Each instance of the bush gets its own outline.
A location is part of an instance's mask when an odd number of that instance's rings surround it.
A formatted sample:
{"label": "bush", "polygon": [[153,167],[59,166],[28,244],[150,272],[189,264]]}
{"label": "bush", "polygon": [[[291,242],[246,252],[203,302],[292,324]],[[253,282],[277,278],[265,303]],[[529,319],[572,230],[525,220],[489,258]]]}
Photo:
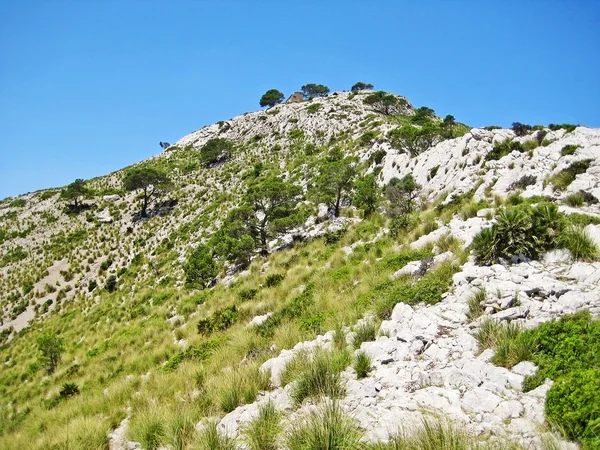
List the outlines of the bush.
{"label": "bush", "polygon": [[514,182],[510,185],[508,189],[511,190],[519,189],[524,190],[527,186],[535,184],[537,180],[536,176],[532,175],[524,175],[518,180]]}
{"label": "bush", "polygon": [[62,399],[67,399],[75,395],[78,395],[80,392],[77,384],[73,383],[64,383],[59,393],[59,397]]}
{"label": "bush", "polygon": [[284,274],[271,274],[266,277],[265,284],[265,286],[269,288],[278,286],[284,280],[285,276]]}
{"label": "bush", "polygon": [[311,103],[306,109],[309,114],[313,114],[317,112],[322,108],[322,104],[320,103]]}
{"label": "bush", "polygon": [[205,288],[211,284],[218,273],[218,269],[216,263],[207,246],[203,245],[200,245],[191,251],[184,269],[186,277],[186,285],[192,287],[197,285]]}
{"label": "bush", "polygon": [[387,154],[386,150],[380,149],[372,153],[369,158],[369,161],[371,164],[374,163],[377,165],[381,164],[384,158]]}
{"label": "bush", "polygon": [[208,335],[215,331],[224,331],[235,323],[239,317],[239,313],[236,306],[235,305],[215,311],[210,317],[200,320],[197,326],[198,332],[203,335]]}
{"label": "bush", "polygon": [[209,140],[208,140],[200,150],[200,160],[202,164],[206,166],[226,160],[230,157],[231,150],[233,149],[233,143],[225,139],[219,138],[214,138]]}
{"label": "bush", "polygon": [[249,301],[254,299],[258,293],[258,289],[248,288],[250,289],[243,289],[239,291],[238,296],[242,301]]}
{"label": "bush", "polygon": [[553,185],[555,189],[564,190],[574,181],[577,176],[586,172],[590,166],[593,160],[589,159],[574,162],[570,166],[554,175],[549,178],[548,182]]}
{"label": "bush", "polygon": [[114,275],[110,275],[107,279],[106,281],[105,288],[108,292],[114,292],[117,288],[117,277]]}
{"label": "bush", "polygon": [[575,154],[575,153],[578,148],[582,148],[581,147],[580,145],[567,144],[569,145],[565,145],[561,150],[561,156],[566,156]]}
{"label": "bush", "polygon": [[532,131],[533,127],[529,125],[523,124],[518,122],[514,122],[512,125],[512,129],[515,133],[516,135],[521,137],[526,135],[530,132]]}
{"label": "bush", "polygon": [[496,216],[496,222],[492,227],[481,230],[475,237],[471,246],[477,263],[483,265],[489,265],[497,263],[502,259],[510,260],[514,255],[522,255],[534,259],[538,257],[542,252],[555,247],[556,243],[556,237],[564,227],[565,223],[564,216],[558,212],[557,205],[550,203],[540,203],[534,208],[524,204],[504,209]]}
{"label": "bush", "polygon": [[485,161],[498,160],[516,150],[522,153],[527,150],[517,141],[507,139],[503,141],[496,143],[491,151],[487,153],[485,157]]}
{"label": "bush", "polygon": [[577,126],[578,125],[568,124],[551,124],[547,127],[553,131],[556,131],[564,128],[567,133],[574,131]]}
{"label": "bush", "polygon": [[600,371],[597,367],[585,370],[575,370],[563,377],[559,378],[548,392],[545,407],[545,412],[549,422],[560,430],[570,439],[581,441],[587,449],[600,448],[600,388]]}
{"label": "bush", "polygon": [[359,379],[364,378],[367,376],[371,369],[372,362],[370,357],[363,351],[361,351],[356,354],[354,362],[353,367]]}

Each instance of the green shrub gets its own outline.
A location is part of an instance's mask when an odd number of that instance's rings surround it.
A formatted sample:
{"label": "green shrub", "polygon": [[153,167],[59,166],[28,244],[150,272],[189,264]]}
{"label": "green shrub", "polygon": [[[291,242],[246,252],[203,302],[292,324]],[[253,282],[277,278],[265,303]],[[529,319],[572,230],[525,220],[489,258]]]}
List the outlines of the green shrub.
{"label": "green shrub", "polygon": [[233,147],[233,142],[220,138],[214,138],[207,141],[200,150],[200,160],[202,164],[206,166],[229,159]]}
{"label": "green shrub", "polygon": [[71,397],[79,394],[80,392],[77,384],[73,383],[64,383],[59,393],[60,398],[63,399],[67,399]]}
{"label": "green shrub", "polygon": [[17,208],[24,207],[26,204],[27,203],[25,199],[18,198],[13,200],[8,204],[8,207],[12,207]]}
{"label": "green shrub", "polygon": [[364,378],[367,376],[371,369],[372,362],[370,357],[363,351],[359,351],[356,355],[354,360],[353,367],[359,379]]}
{"label": "green shrub", "polygon": [[537,180],[536,176],[532,175],[523,175],[520,179],[514,182],[509,186],[508,190],[512,190],[519,189],[524,190],[527,186],[535,184]]}
{"label": "green shrub", "polygon": [[568,144],[570,145],[565,145],[561,150],[561,156],[564,156],[571,155],[575,154],[576,150],[582,146],[578,145]]}
{"label": "green shrub", "polygon": [[582,174],[586,172],[590,166],[593,160],[589,159],[574,162],[570,166],[554,175],[549,178],[548,182],[553,185],[555,189],[564,190],[575,180],[576,176]]}
{"label": "green shrub", "polygon": [[514,140],[507,139],[503,141],[496,143],[491,151],[487,153],[485,157],[485,161],[498,160],[516,150],[522,153],[527,150],[519,142]]}
{"label": "green shrub", "polygon": [[548,128],[552,130],[552,131],[556,131],[560,129],[564,129],[568,133],[574,131],[577,126],[578,125],[568,124],[549,124]]}
{"label": "green shrub", "polygon": [[417,261],[429,257],[433,255],[430,248],[426,247],[422,249],[403,249],[396,253],[389,255],[384,258],[383,263],[386,267],[392,270],[396,271],[402,268],[412,261]]}
{"label": "green shrub", "polygon": [[523,255],[535,259],[544,251],[554,248],[556,244],[556,237],[564,228],[566,222],[563,215],[558,212],[558,207],[551,203],[541,203],[534,207],[525,204],[501,210],[496,217],[496,223],[490,227],[482,230],[475,237],[471,246],[476,260],[478,264],[487,265],[498,263],[501,258],[509,260],[515,255]]}
{"label": "green shrub", "polygon": [[243,301],[248,301],[253,300],[256,296],[258,292],[258,289],[249,288],[247,289],[243,289],[238,292],[238,297]]}
{"label": "green shrub", "polygon": [[198,286],[205,288],[213,282],[218,273],[218,267],[208,247],[204,245],[199,245],[192,250],[187,259],[184,269],[186,280],[186,285],[190,287]]}
{"label": "green shrub", "polygon": [[369,158],[369,161],[371,164],[374,163],[377,165],[381,164],[384,158],[387,154],[386,150],[380,149],[372,153]]}
{"label": "green shrub", "polygon": [[322,108],[322,104],[320,103],[311,103],[306,109],[306,111],[310,114],[314,114]]}
{"label": "green shrub", "polygon": [[235,323],[239,317],[239,313],[236,306],[234,305],[215,311],[212,315],[199,321],[197,327],[199,333],[203,335],[208,335],[216,331],[223,331],[227,329]]}
{"label": "green shrub", "polygon": [[364,448],[364,443],[361,442],[362,434],[352,420],[344,415],[342,409],[335,403],[324,406],[320,411],[310,415],[306,420],[293,424],[286,437],[286,448],[289,450],[358,450]]}
{"label": "green shrub", "polygon": [[557,379],[547,394],[545,412],[549,422],[563,432],[567,438],[582,442],[584,449],[595,449],[600,448],[600,370],[598,366],[585,370],[574,370],[562,377]]}
{"label": "green shrub", "polygon": [[266,277],[265,284],[265,286],[269,288],[278,286],[284,280],[285,276],[284,274],[271,274]]}

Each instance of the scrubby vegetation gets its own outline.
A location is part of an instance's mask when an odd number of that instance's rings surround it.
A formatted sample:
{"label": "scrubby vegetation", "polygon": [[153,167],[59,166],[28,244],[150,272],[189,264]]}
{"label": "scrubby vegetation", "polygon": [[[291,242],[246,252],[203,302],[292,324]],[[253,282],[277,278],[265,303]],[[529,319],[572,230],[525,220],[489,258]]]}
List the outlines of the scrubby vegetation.
{"label": "scrubby vegetation", "polygon": [[556,248],[567,248],[575,258],[586,261],[595,260],[599,254],[597,246],[584,230],[572,225],[569,218],[558,212],[558,207],[551,203],[541,203],[533,207],[528,204],[522,204],[501,210],[496,217],[496,223],[490,227],[483,230],[474,238],[472,246],[475,257],[480,264],[488,265],[497,263],[502,259],[509,261],[513,258],[522,256],[527,258],[538,259],[543,252]]}
{"label": "scrubby vegetation", "polygon": [[528,360],[534,362],[538,367],[537,374],[525,379],[524,389],[531,390],[543,383],[546,378],[552,379],[555,383],[548,393],[545,411],[549,422],[563,432],[567,438],[580,441],[588,449],[596,448],[600,442],[598,418],[600,414],[600,393],[597,389],[600,371],[600,319],[592,320],[588,311],[578,313],[545,323],[532,330],[524,331],[512,324],[504,324],[489,320],[483,323],[476,337],[483,348],[493,348],[497,351],[493,360],[496,364],[511,367],[521,361]]}

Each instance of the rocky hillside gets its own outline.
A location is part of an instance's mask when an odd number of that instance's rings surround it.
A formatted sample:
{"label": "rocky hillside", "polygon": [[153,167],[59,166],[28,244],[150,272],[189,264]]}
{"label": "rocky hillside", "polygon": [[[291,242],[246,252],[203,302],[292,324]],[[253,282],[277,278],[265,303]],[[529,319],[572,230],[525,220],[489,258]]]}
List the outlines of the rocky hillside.
{"label": "rocky hillside", "polygon": [[[568,125],[474,129],[393,95],[391,111],[368,99],[374,92],[340,92],[298,103],[288,103],[207,126],[183,138],[146,162],[85,182],[75,196],[75,187],[30,193],[0,202],[0,350],[4,364],[0,377],[0,448],[49,448],[321,448],[312,439],[330,425],[349,448],[423,448],[426,432],[473,448],[551,448],[600,448],[598,394],[589,388],[600,381],[600,250],[600,130]],[[143,215],[143,188],[135,174],[156,174],[146,191],[158,190]]]}

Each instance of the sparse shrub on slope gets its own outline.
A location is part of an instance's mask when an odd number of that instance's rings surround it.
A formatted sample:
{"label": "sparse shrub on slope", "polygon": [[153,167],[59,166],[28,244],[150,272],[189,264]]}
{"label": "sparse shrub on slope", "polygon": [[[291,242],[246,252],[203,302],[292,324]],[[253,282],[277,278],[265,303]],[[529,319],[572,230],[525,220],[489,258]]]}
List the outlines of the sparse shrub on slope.
{"label": "sparse shrub on slope", "polygon": [[214,138],[207,141],[200,149],[200,160],[203,165],[206,166],[220,162],[225,161],[230,158],[233,147],[233,142],[220,138]]}
{"label": "sparse shrub on slope", "polygon": [[507,155],[513,151],[518,151],[522,153],[526,150],[521,143],[515,140],[506,139],[504,141],[496,143],[491,151],[487,153],[485,157],[485,161],[498,160]]}
{"label": "sparse shrub on slope", "polygon": [[199,245],[191,251],[184,269],[186,276],[186,284],[189,286],[198,286],[204,288],[211,284],[218,273],[218,268],[215,261],[208,248],[203,245]]}

